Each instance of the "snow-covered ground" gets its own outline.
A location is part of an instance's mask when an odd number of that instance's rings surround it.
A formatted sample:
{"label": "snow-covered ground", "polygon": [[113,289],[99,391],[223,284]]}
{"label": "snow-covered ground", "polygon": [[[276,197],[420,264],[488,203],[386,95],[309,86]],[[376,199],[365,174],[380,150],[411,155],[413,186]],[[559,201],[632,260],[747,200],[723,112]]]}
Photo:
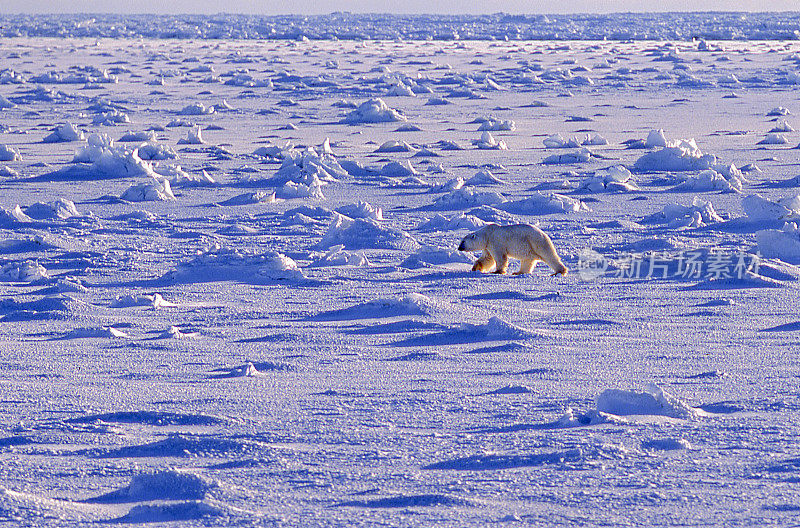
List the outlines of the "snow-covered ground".
{"label": "snow-covered ground", "polygon": [[[800,244],[798,97],[800,44],[791,41],[619,42],[132,40],[127,39],[5,38],[0,44],[0,338],[0,521],[9,526],[97,525],[98,521],[236,526],[765,526],[792,525],[800,508],[800,362],[797,357]],[[455,251],[462,237],[486,223],[538,223],[550,236],[571,273],[554,278],[542,263],[528,276],[470,273],[475,256]]]}

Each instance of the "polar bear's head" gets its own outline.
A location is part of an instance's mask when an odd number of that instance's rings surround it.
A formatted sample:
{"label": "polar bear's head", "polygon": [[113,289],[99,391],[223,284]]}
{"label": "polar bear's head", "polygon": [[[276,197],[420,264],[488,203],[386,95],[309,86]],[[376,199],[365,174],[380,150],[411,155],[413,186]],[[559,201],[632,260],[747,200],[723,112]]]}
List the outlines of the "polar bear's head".
{"label": "polar bear's head", "polygon": [[477,251],[485,249],[486,244],[485,229],[483,228],[466,236],[461,242],[458,248],[459,251]]}

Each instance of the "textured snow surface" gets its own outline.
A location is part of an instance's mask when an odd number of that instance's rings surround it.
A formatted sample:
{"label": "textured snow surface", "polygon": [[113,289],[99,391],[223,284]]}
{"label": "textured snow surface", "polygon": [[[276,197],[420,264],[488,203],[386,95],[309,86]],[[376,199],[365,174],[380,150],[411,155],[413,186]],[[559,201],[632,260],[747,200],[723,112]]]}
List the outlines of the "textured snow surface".
{"label": "textured snow surface", "polygon": [[[800,323],[800,134],[797,129],[800,46],[793,39],[797,14],[636,15],[417,17],[336,14],[329,17],[23,17],[0,17],[0,432],[0,524],[11,526],[350,526],[457,527],[514,526],[792,526],[800,508],[800,363],[796,358]],[[548,234],[570,273],[554,277],[544,264],[521,276],[471,272],[477,254],[457,251],[461,239],[490,222],[536,224]],[[788,140],[762,142],[771,133]]]}

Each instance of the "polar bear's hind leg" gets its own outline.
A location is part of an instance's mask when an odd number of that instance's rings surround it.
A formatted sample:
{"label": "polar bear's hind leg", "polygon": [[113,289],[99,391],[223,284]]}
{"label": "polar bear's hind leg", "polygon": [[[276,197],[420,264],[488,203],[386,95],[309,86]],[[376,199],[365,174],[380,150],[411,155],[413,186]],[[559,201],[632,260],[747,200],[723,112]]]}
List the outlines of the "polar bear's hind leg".
{"label": "polar bear's hind leg", "polygon": [[521,259],[521,265],[519,271],[514,273],[514,275],[521,275],[530,273],[535,265],[537,258],[527,259]]}

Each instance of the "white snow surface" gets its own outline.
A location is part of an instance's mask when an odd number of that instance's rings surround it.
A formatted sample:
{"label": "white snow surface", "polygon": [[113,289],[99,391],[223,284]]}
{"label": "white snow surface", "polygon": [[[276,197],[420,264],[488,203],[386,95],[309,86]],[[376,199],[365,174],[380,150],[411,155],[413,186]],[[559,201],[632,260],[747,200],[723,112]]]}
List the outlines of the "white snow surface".
{"label": "white snow surface", "polygon": [[[410,17],[337,13],[324,17],[154,16],[1,16],[0,21],[0,348],[0,524],[11,526],[387,526],[420,527],[549,526],[792,526],[800,503],[800,363],[795,359],[800,321],[800,222],[798,133],[785,126],[797,112],[797,14],[737,14]],[[536,224],[548,235],[570,273],[557,277],[542,263],[523,275],[471,272],[477,254],[457,251],[462,238],[488,224]],[[757,142],[779,133],[790,145]]]}

